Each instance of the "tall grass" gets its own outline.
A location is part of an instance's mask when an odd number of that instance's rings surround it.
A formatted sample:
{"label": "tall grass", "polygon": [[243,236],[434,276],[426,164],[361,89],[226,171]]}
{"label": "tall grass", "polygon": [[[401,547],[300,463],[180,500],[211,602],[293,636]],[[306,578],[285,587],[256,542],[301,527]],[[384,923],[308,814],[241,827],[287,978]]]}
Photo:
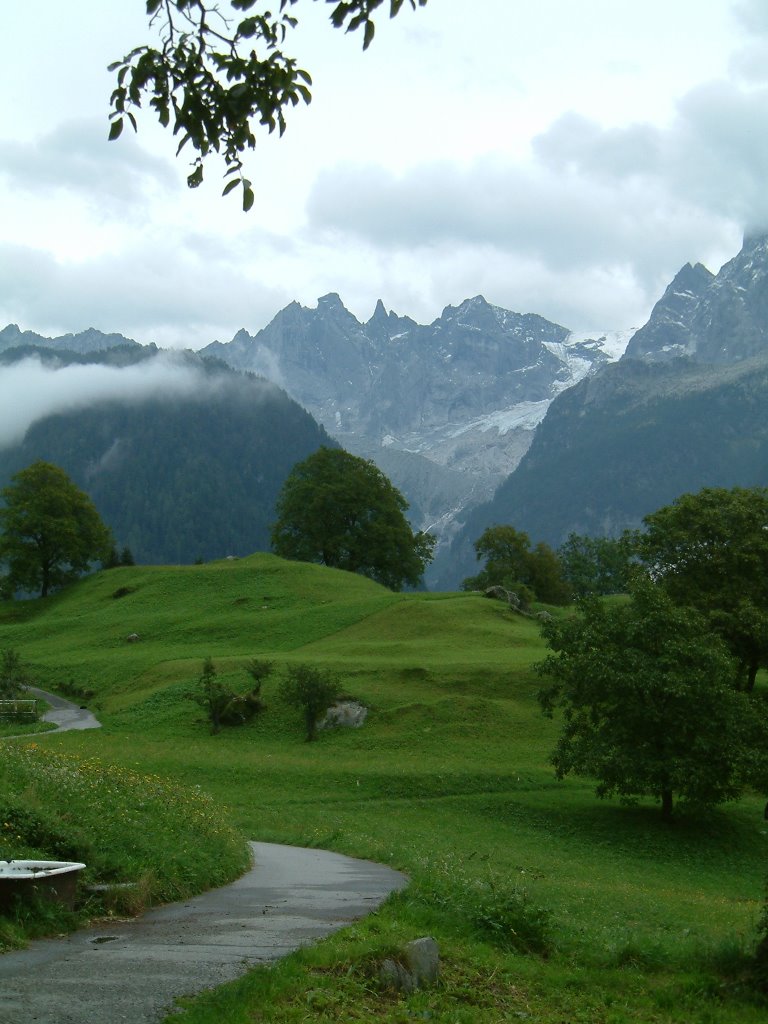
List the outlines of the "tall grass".
{"label": "tall grass", "polygon": [[[541,716],[535,696],[540,683],[531,667],[544,653],[536,624],[476,595],[393,594],[350,574],[256,556],[236,562],[178,569],[124,568],[99,575],[48,601],[0,607],[0,644],[13,646],[51,686],[64,679],[93,689],[104,729],[40,738],[40,747],[201,789],[251,838],[318,846],[385,861],[410,873],[413,885],[372,918],[287,964],[196,1001],[178,1021],[410,1020],[483,1021],[705,1021],[748,1024],[764,1015],[743,976],[762,901],[768,834],[756,794],[702,817],[682,817],[669,828],[651,801],[631,808],[596,800],[587,780],[555,781],[548,759],[559,726]],[[280,672],[293,663],[313,663],[338,675],[344,691],[371,708],[362,730],[323,733],[316,744],[306,744],[294,713],[278,699]],[[246,663],[254,656],[275,662],[275,677],[262,688],[266,711],[252,723],[211,736],[199,708],[183,696],[210,654],[222,682],[247,689]],[[437,991],[396,998],[379,989],[374,965],[403,941],[431,932],[444,952],[443,984]]]}

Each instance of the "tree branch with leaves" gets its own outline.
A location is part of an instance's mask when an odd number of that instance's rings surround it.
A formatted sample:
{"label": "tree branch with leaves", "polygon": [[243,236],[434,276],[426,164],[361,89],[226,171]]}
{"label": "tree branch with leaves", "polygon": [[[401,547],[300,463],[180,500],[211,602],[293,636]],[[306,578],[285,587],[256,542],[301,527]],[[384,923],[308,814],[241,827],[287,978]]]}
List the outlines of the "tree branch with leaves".
{"label": "tree branch with leaves", "polygon": [[[128,121],[136,132],[138,128],[136,113],[146,96],[160,123],[179,137],[177,156],[188,143],[196,153],[186,182],[192,189],[202,184],[205,160],[213,152],[221,155],[225,164],[224,195],[241,186],[243,210],[248,211],[256,201],[251,181],[244,175],[243,154],[256,148],[258,127],[282,136],[287,127],[286,109],[311,102],[312,78],[282,49],[289,32],[299,23],[291,12],[299,0],[280,0],[277,14],[269,10],[255,11],[262,0],[229,0],[230,12],[224,14],[217,3],[204,0],[145,0],[150,25],[159,31],[160,46],[141,45],[108,67],[116,76],[116,86],[112,92],[109,140],[118,139]],[[371,44],[375,33],[374,13],[388,2],[390,17],[395,17],[406,3],[414,10],[428,0],[324,0],[334,5],[330,15],[331,26],[350,32],[362,29],[364,50]]]}

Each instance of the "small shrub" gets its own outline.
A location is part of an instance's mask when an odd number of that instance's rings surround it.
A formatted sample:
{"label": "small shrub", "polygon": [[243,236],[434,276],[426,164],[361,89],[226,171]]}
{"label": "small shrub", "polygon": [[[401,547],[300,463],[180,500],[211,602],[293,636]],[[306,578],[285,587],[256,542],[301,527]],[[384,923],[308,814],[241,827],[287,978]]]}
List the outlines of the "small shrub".
{"label": "small shrub", "polygon": [[761,991],[768,994],[768,897],[763,907],[761,918],[758,927],[758,933],[761,937],[755,951],[752,969],[752,974],[755,985]]}
{"label": "small shrub", "polygon": [[279,694],[282,700],[301,711],[303,715],[307,742],[315,740],[317,736],[317,722],[335,700],[340,688],[338,680],[335,676],[328,672],[306,664],[288,666],[286,678],[280,683]]}
{"label": "small shrub", "polygon": [[469,889],[470,901],[467,912],[479,936],[500,948],[519,952],[544,954],[549,951],[550,943],[548,932],[550,916],[548,912],[533,902],[527,890],[514,884],[500,884],[487,881],[477,880],[476,884]]}
{"label": "small shrub", "polygon": [[245,670],[252,680],[253,684],[252,693],[256,695],[260,695],[262,683],[272,674],[274,668],[273,663],[265,660],[256,659],[252,659],[245,665]]}
{"label": "small shrub", "polygon": [[190,693],[189,697],[203,707],[210,723],[212,733],[217,734],[223,725],[240,725],[250,720],[264,708],[260,693],[262,680],[272,672],[272,665],[268,662],[252,661],[246,668],[254,683],[252,690],[245,694],[239,694],[218,680],[215,665],[209,656],[205,659],[199,681],[198,689]]}
{"label": "small shrub", "polygon": [[53,684],[56,691],[73,700],[80,703],[85,703],[91,700],[95,697],[95,691],[91,689],[78,684],[72,679],[61,682],[56,682]]}
{"label": "small shrub", "polygon": [[241,695],[233,694],[220,713],[220,722],[224,725],[238,725],[247,723],[265,708],[257,691]]}
{"label": "small shrub", "polygon": [[233,691],[220,683],[214,663],[211,657],[206,657],[203,663],[201,674],[198,680],[198,689],[190,694],[190,698],[198,703],[205,711],[211,726],[211,730],[214,735],[220,731],[222,722],[221,717],[223,712],[234,696]]}
{"label": "small shrub", "polygon": [[535,903],[526,888],[511,880],[469,875],[462,865],[450,862],[428,872],[428,881],[415,884],[414,894],[419,902],[447,911],[459,921],[468,926],[475,936],[503,950],[527,954],[547,955],[552,949],[550,912]]}

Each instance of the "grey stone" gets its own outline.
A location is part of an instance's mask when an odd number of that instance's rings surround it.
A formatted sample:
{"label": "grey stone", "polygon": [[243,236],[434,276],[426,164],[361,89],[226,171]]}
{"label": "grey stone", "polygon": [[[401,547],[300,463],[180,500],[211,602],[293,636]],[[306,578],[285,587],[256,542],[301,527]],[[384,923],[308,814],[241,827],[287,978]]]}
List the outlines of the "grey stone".
{"label": "grey stone", "polygon": [[319,724],[319,728],[324,729],[339,727],[358,728],[364,724],[368,714],[368,708],[355,701],[339,701],[330,707]]}
{"label": "grey stone", "polygon": [[435,985],[439,980],[439,946],[432,937],[423,937],[410,942],[404,946],[398,958],[387,958],[381,965],[379,975],[383,984],[407,994],[419,989]]}
{"label": "grey stone", "polygon": [[397,961],[392,959],[386,959],[382,964],[380,970],[380,978],[385,986],[407,994],[413,992],[417,986],[415,979],[408,969]]}
{"label": "grey stone", "polygon": [[415,940],[407,944],[404,951],[407,966],[416,983],[416,987],[424,987],[436,984],[439,979],[439,947],[434,938],[427,936]]}

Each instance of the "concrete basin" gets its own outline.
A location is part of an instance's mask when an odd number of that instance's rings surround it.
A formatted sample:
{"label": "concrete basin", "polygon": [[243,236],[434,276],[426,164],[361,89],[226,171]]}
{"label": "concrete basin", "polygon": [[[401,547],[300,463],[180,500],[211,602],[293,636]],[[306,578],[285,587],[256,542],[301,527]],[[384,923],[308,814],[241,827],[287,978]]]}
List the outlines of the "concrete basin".
{"label": "concrete basin", "polygon": [[27,899],[32,895],[59,903],[71,909],[75,900],[77,876],[85,867],[84,863],[73,862],[30,860],[0,861],[0,912],[10,909],[17,898]]}

